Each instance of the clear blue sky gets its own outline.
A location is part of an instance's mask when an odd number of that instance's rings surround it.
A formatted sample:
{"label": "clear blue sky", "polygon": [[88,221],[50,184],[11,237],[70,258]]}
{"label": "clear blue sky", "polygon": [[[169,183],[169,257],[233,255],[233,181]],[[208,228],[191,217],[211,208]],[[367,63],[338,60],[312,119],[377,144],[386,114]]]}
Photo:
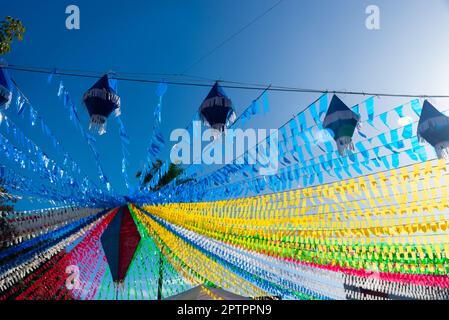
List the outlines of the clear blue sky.
{"label": "clear blue sky", "polygon": [[[314,88],[441,94],[449,92],[449,1],[437,0],[339,0],[284,0],[283,3],[189,72],[207,78]],[[11,64],[106,72],[110,70],[132,73],[181,73],[189,65],[273,4],[278,0],[202,0],[62,1],[50,0],[44,1],[16,0],[2,2],[2,15],[10,15],[22,20],[27,29],[24,41],[13,45],[13,53],[6,56],[6,60]],[[11,71],[12,75],[54,132],[79,164],[92,178],[96,176],[96,170],[92,156],[85,142],[69,121],[68,114],[56,96],[57,85],[48,86],[45,75],[23,73]],[[123,121],[131,138],[129,176],[133,175],[143,165],[146,151],[152,132],[152,113],[157,101],[154,84],[119,83],[119,92],[122,98]],[[172,129],[187,126],[207,92],[207,88],[198,88],[169,86],[163,106],[163,130],[167,138]],[[125,187],[121,174],[121,156],[117,124],[110,118],[107,135],[99,138],[97,144],[105,172],[116,189],[124,195]],[[289,93],[270,94],[271,115],[257,118],[258,125],[276,128],[313,99],[314,95]],[[93,84],[92,79],[65,78],[65,82],[87,128],[87,115],[81,103],[82,94]],[[381,30],[371,32],[365,28],[365,7],[373,3],[380,7]],[[78,5],[81,11],[81,30],[70,31],[65,28],[65,7],[70,4]],[[257,96],[259,92],[227,90],[239,113]],[[17,120],[26,133],[51,154],[53,150],[48,142]],[[350,104],[363,98],[343,97]]]}

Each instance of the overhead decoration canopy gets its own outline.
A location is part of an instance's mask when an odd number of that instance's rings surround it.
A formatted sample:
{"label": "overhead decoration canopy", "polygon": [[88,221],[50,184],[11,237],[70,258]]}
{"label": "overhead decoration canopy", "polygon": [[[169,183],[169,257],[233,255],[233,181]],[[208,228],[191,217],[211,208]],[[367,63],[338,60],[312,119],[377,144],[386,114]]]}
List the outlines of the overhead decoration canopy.
{"label": "overhead decoration canopy", "polygon": [[[232,161],[212,170],[186,168],[178,179],[163,184],[157,179],[178,169],[161,160],[159,172],[154,172],[148,188],[133,189],[127,178],[129,137],[119,117],[119,136],[122,146],[122,171],[130,194],[121,196],[115,192],[102,168],[95,138],[84,130],[75,105],[57,72],[50,74],[60,79],[58,95],[69,112],[70,119],[90,148],[98,174],[96,181],[84,173],[53,133],[39,111],[8,76],[5,70],[0,71],[0,104],[12,103],[16,108],[0,108],[0,200],[12,205],[12,200],[27,201],[40,207],[24,211],[11,209],[0,213],[0,299],[110,300],[183,299],[449,299],[449,177],[447,165],[449,142],[448,110],[439,110],[426,100],[408,96],[398,105],[391,105],[387,100],[361,94],[358,103],[352,106],[335,95],[324,92],[280,126],[275,137],[270,136],[255,147],[258,152],[267,151],[271,146],[278,147],[278,152],[254,160],[247,150]],[[240,126],[254,115],[268,112],[269,86],[253,100],[237,119],[232,101],[216,81],[197,113],[205,124],[221,133],[231,126]],[[82,97],[94,128],[102,135],[106,130],[106,120],[111,114],[120,115],[120,103],[116,81],[107,73]],[[166,146],[162,131],[163,97],[170,94],[165,81],[151,81],[159,84],[156,90],[158,102],[154,110],[153,131],[146,162],[154,161]],[[22,125],[40,130],[51,143],[40,144],[27,136]],[[276,167],[275,171],[263,172],[267,167]]]}

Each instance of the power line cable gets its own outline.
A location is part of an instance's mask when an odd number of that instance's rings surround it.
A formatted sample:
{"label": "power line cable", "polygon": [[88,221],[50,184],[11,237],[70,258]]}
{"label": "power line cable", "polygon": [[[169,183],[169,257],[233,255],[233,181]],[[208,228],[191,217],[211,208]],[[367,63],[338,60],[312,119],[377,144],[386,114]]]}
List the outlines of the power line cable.
{"label": "power line cable", "polygon": [[186,68],[182,74],[184,74],[199,64],[210,56],[229,42],[234,38],[247,29],[256,22],[265,16],[282,3],[285,0],[279,0],[273,5],[248,23],[235,32],[229,36],[219,44],[208,52],[202,56]]}
{"label": "power line cable", "polygon": [[[221,87],[230,89],[251,90],[259,91],[264,90],[276,92],[309,93],[323,94],[326,93],[333,94],[352,95],[369,96],[386,97],[409,98],[449,98],[449,95],[440,94],[436,95],[424,94],[399,93],[377,92],[346,90],[313,89],[307,88],[290,87],[264,84],[246,84],[242,82],[236,82],[221,80],[220,79]],[[29,67],[21,67],[10,65],[0,64],[0,67],[7,69],[32,73],[51,74],[55,74],[54,69],[50,69]],[[165,81],[166,84],[172,85],[198,87],[211,87],[214,83],[204,83],[181,81]],[[116,76],[115,79],[120,81],[124,81],[142,83],[152,83],[157,84],[162,81],[159,79],[140,79]],[[86,78],[91,78],[98,79],[98,75],[91,75],[82,73],[68,72],[57,72],[56,75]],[[234,84],[226,84],[228,83],[236,83]],[[242,85],[234,85],[238,83]],[[270,87],[266,89],[269,85]]]}

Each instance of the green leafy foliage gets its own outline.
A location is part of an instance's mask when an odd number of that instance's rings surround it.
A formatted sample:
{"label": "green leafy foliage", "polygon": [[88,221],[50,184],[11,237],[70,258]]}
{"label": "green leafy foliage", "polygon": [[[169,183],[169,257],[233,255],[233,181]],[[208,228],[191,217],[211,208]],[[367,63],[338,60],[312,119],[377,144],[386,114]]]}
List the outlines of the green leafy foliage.
{"label": "green leafy foliage", "polygon": [[[158,183],[155,187],[150,190],[156,191],[168,184],[178,177],[184,173],[184,169],[178,164],[171,163],[166,174],[165,174],[160,178]],[[164,163],[160,160],[156,160],[151,166],[143,180],[143,184],[142,187],[145,187],[153,178],[157,173]],[[177,182],[178,185],[186,183],[191,181],[194,179],[179,179]],[[136,178],[138,178],[142,175],[142,171],[136,172]]]}
{"label": "green leafy foliage", "polygon": [[18,39],[19,41],[23,41],[23,35],[25,32],[25,28],[20,20],[7,16],[4,21],[0,22],[0,55],[3,55],[7,53],[11,52],[11,45],[14,39]]}

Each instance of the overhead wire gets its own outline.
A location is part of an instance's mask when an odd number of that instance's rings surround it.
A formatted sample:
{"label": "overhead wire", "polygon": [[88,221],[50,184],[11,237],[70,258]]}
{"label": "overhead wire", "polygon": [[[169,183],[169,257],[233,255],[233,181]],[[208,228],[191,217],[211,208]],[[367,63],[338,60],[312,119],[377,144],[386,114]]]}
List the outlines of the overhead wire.
{"label": "overhead wire", "polygon": [[[287,86],[282,86],[271,84],[253,84],[249,83],[225,80],[213,80],[209,83],[202,83],[199,81],[194,82],[184,81],[164,81],[167,85],[198,87],[211,87],[215,81],[220,82],[221,87],[229,89],[259,91],[263,90],[275,92],[281,92],[321,94],[327,93],[334,94],[368,96],[407,98],[449,98],[449,94],[406,93],[390,92],[361,91],[353,90],[322,89],[312,88],[303,88]],[[11,70],[33,73],[48,74],[55,74],[63,76],[86,78],[93,78],[97,79],[101,73],[95,74],[90,74],[86,72],[74,72],[48,68],[32,67],[18,66],[14,65],[0,64],[0,67]],[[161,78],[155,79],[136,78],[120,76],[120,73],[115,73],[115,79],[120,81],[142,83],[150,83],[157,84],[161,82]],[[170,74],[174,77],[183,75],[175,74]],[[203,81],[208,80],[204,77]]]}
{"label": "overhead wire", "polygon": [[199,64],[210,56],[229,42],[234,38],[240,34],[269,13],[281,4],[284,0],[279,0],[273,5],[246,24],[240,28],[240,29],[233,33],[205,54],[199,58],[191,64],[184,70],[182,74],[186,73],[187,72]]}

